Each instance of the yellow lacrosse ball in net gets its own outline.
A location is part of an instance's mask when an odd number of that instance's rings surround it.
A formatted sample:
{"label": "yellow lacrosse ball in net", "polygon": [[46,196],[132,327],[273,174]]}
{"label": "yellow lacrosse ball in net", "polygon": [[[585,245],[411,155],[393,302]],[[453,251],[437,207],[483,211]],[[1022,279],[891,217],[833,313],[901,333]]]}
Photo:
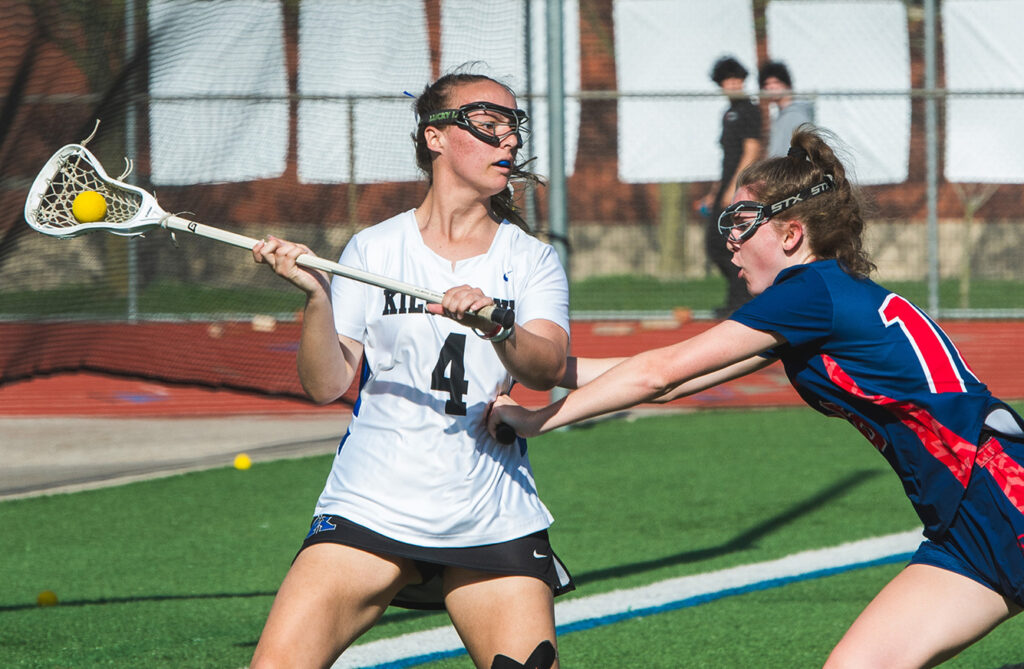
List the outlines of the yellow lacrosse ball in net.
{"label": "yellow lacrosse ball in net", "polygon": [[72,202],[72,212],[74,216],[79,222],[86,223],[96,222],[103,219],[107,210],[107,204],[105,199],[100,193],[93,191],[84,191],[76,196]]}

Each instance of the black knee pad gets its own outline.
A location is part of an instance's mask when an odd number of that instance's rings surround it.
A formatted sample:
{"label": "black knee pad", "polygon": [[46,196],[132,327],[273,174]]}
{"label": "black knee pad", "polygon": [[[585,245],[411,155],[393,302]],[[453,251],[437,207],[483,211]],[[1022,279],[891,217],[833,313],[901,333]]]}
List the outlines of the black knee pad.
{"label": "black knee pad", "polygon": [[495,656],[490,669],[550,669],[553,665],[557,657],[557,654],[554,646],[550,641],[546,640],[540,643],[531,654],[524,664],[522,664],[503,654],[499,654]]}

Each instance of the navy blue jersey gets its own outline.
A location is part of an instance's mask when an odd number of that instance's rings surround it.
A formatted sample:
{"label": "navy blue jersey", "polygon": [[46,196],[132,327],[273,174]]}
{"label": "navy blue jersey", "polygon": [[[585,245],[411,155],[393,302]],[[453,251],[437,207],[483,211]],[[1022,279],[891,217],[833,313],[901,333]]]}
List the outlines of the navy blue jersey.
{"label": "navy blue jersey", "polygon": [[780,359],[793,386],[810,406],[827,415],[847,419],[883,454],[900,477],[930,539],[942,534],[953,518],[970,477],[985,417],[990,407],[998,402],[973,374],[947,335],[915,305],[868,279],[855,278],[844,272],[836,261],[829,260],[788,268],[777,276],[772,286],[732,314],[732,319],[750,327],[779,334],[787,340],[769,353]]}

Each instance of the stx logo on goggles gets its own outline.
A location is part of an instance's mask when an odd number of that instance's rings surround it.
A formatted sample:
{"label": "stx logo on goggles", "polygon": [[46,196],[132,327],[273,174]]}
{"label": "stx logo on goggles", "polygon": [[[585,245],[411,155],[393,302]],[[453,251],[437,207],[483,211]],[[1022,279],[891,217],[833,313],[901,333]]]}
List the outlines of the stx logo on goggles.
{"label": "stx logo on goggles", "polygon": [[800,193],[789,197],[781,201],[771,205],[771,213],[775,214],[791,207],[807,198],[815,196],[828,191],[832,189],[831,175],[826,175],[829,180],[819,183]]}
{"label": "stx logo on goggles", "polygon": [[771,205],[771,211],[773,215],[781,211],[789,208],[799,202],[803,201],[803,198],[799,195],[794,195]]}

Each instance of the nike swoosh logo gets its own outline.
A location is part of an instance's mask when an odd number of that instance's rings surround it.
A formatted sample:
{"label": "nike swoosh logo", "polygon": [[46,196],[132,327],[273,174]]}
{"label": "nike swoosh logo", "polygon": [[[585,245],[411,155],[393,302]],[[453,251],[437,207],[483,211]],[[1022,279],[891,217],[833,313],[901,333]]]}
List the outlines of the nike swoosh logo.
{"label": "nike swoosh logo", "polygon": [[535,548],[533,552],[533,557],[539,559],[547,558],[549,556],[547,555],[538,553]]}

